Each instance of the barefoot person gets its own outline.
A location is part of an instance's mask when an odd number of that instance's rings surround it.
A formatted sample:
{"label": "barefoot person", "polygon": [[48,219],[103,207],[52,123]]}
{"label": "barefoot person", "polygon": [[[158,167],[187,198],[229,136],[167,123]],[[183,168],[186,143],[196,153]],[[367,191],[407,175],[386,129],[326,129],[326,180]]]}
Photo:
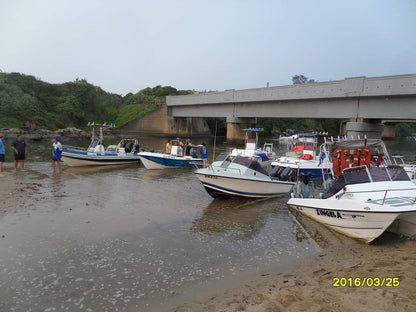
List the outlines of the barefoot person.
{"label": "barefoot person", "polygon": [[55,171],[55,161],[57,164],[58,168],[58,172],[62,171],[61,170],[61,161],[60,163],[62,156],[62,146],[60,142],[59,143],[59,138],[56,136],[53,137],[52,156],[52,165],[54,173]]}
{"label": "barefoot person", "polygon": [[3,136],[4,135],[0,134],[0,177],[3,177],[2,172],[2,167],[3,163],[5,160],[5,150],[3,142]]}
{"label": "barefoot person", "polygon": [[13,143],[11,147],[14,151],[14,156],[15,160],[14,163],[14,167],[15,173],[17,170],[18,162],[20,162],[21,170],[23,173],[24,169],[24,163],[26,156],[27,152],[27,148],[26,144],[23,139],[22,135],[18,135],[16,139]]}
{"label": "barefoot person", "polygon": [[206,144],[204,143],[202,143],[202,146],[200,150],[201,158],[203,161],[204,168],[208,167],[207,166],[208,149],[206,148]]}
{"label": "barefoot person", "polygon": [[172,140],[168,139],[165,149],[165,153],[168,154],[172,153],[171,152],[171,145],[172,147],[171,141]]}

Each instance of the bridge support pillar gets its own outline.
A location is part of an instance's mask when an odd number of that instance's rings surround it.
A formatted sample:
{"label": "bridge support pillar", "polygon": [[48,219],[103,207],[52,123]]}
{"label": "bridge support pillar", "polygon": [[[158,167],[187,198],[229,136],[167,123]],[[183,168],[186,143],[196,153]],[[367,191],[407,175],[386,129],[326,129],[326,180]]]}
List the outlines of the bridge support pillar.
{"label": "bridge support pillar", "polygon": [[351,121],[346,123],[346,133],[349,138],[353,137],[355,140],[359,136],[361,139],[365,136],[370,139],[380,139],[384,128],[384,125],[378,120],[363,120],[361,121]]}
{"label": "bridge support pillar", "polygon": [[227,142],[240,143],[244,143],[245,141],[245,133],[241,130],[243,129],[253,127],[256,125],[257,119],[255,118],[245,118],[231,117],[227,117],[226,122],[227,120],[227,137],[226,135]]}
{"label": "bridge support pillar", "polygon": [[384,129],[381,136],[384,139],[388,139],[393,140],[395,137],[395,125],[393,124],[384,124]]}

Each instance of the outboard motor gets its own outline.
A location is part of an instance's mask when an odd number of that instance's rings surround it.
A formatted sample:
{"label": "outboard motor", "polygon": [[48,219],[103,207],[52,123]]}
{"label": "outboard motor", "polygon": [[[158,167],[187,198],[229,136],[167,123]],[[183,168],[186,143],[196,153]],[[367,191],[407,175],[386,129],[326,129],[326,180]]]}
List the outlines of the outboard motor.
{"label": "outboard motor", "polygon": [[285,167],[287,168],[284,168],[280,175],[280,180],[285,181],[288,179],[288,176],[291,170],[291,168],[289,167]]}
{"label": "outboard motor", "polygon": [[271,170],[270,175],[272,177],[277,177],[278,172],[280,168],[280,166],[276,166]]}
{"label": "outboard motor", "polygon": [[125,147],[125,151],[126,153],[130,153],[132,150],[133,144],[135,143],[131,142],[128,142]]}

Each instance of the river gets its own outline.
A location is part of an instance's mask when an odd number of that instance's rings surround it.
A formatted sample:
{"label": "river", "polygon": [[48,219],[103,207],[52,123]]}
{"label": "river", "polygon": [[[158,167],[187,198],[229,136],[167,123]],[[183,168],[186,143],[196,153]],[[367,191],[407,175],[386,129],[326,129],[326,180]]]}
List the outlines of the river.
{"label": "river", "polygon": [[[163,311],[200,294],[267,269],[317,252],[320,248],[297,223],[286,208],[287,197],[265,200],[213,200],[205,191],[191,169],[165,170],[147,170],[140,165],[111,168],[71,168],[63,166],[62,174],[53,174],[50,163],[51,141],[28,141],[29,154],[24,173],[13,173],[9,143],[4,176],[0,181],[3,198],[0,211],[0,311]],[[416,142],[396,141],[386,142],[391,152],[403,154],[409,161],[416,150]],[[139,140],[142,147],[149,150],[163,149],[166,140],[142,136]],[[64,139],[63,144],[88,146],[88,140]],[[228,149],[222,137],[217,140],[217,154]],[[196,138],[193,143],[202,143],[205,139],[212,154],[213,138]],[[117,143],[118,138],[108,137],[105,144]]]}

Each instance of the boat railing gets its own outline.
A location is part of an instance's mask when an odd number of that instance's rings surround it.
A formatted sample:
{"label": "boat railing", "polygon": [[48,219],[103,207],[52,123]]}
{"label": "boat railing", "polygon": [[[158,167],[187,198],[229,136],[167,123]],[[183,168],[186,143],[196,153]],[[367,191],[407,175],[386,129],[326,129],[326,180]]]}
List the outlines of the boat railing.
{"label": "boat railing", "polygon": [[[339,199],[342,195],[347,194],[356,194],[373,193],[384,192],[383,201],[382,199],[381,205],[384,205],[387,198],[388,193],[391,192],[395,192],[412,191],[416,191],[416,187],[414,188],[399,189],[393,190],[384,190],[386,189],[376,190],[358,191],[344,191],[341,195],[340,193]],[[415,205],[416,203],[416,195],[415,197],[411,205]]]}

